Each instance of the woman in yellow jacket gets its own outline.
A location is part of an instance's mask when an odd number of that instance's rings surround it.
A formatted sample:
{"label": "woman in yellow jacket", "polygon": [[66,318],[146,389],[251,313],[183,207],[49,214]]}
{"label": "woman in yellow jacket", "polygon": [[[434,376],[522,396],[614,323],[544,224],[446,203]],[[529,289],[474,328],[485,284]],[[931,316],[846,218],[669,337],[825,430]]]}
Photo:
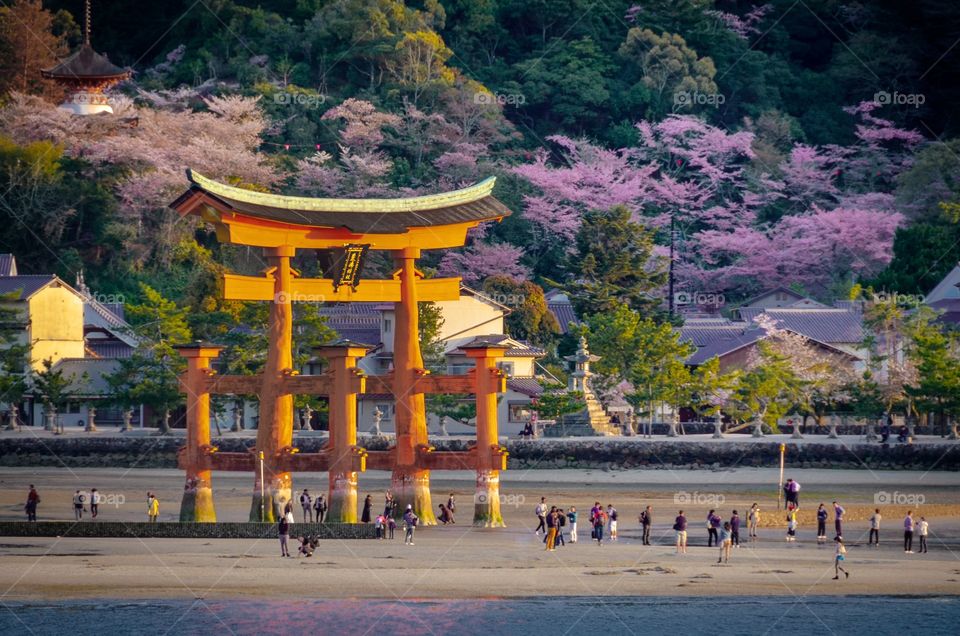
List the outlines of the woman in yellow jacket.
{"label": "woman in yellow jacket", "polygon": [[158,518],[160,508],[159,501],[152,493],[148,493],[148,515],[150,523],[156,523]]}

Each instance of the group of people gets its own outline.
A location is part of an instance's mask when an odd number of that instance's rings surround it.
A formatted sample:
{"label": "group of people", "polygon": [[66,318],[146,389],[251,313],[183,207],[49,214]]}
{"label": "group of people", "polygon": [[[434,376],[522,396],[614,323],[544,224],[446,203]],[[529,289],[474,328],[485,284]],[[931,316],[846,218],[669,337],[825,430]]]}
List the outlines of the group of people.
{"label": "group of people", "polygon": [[323,523],[328,509],[328,505],[322,493],[315,498],[310,495],[308,489],[304,489],[300,495],[299,500],[303,514],[304,523],[310,522]]}
{"label": "group of people", "polygon": [[[84,513],[88,511],[87,505],[89,505],[89,511],[91,518],[96,519],[99,513],[99,506],[102,500],[101,494],[94,487],[88,494],[78,489],[73,496],[73,509],[76,522],[82,520]],[[35,519],[35,507],[34,509],[34,521]],[[28,510],[28,521],[30,514]],[[28,505],[30,496],[28,495]]]}
{"label": "group of people", "polygon": [[[572,505],[568,511],[555,506],[547,507],[546,498],[542,496],[540,502],[535,509],[535,514],[538,520],[538,524],[533,533],[539,537],[542,530],[544,534],[543,541],[546,545],[546,551],[554,551],[556,546],[565,546],[564,529],[569,523],[570,529],[570,543],[577,543],[578,537],[578,512]],[[617,541],[618,510],[610,503],[605,510],[597,500],[590,511],[589,519],[591,531],[591,539],[603,546],[604,530],[612,541]]]}

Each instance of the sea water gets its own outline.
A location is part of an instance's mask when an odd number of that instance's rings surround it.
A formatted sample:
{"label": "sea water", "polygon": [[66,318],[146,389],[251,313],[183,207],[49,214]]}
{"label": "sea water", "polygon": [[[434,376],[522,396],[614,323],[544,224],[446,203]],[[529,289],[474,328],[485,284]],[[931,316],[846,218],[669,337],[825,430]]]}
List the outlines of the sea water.
{"label": "sea water", "polygon": [[916,634],[925,636],[960,633],[960,597],[819,596],[793,597],[693,597],[547,597],[516,599],[430,600],[364,600],[274,599],[29,602],[0,601],[0,634],[62,634],[70,636],[129,634],[265,634],[269,635],[308,634],[412,634],[521,635],[550,634],[721,634],[725,636],[745,634]]}

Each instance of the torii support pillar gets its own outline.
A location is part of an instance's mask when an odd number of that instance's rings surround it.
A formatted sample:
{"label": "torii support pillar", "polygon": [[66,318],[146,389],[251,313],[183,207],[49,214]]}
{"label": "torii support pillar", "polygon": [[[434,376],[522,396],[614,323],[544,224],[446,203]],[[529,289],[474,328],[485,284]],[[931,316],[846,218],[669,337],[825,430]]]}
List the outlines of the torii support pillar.
{"label": "torii support pillar", "polygon": [[[315,349],[316,354],[327,359],[329,363],[328,373],[333,375],[333,387],[329,394],[329,446],[331,457],[328,470],[329,486],[328,501],[330,522],[357,523],[358,459],[360,470],[364,470],[364,455],[357,456],[357,391],[364,392],[363,376],[355,363],[368,352],[369,347],[347,341],[342,341],[337,344]],[[361,381],[358,387],[354,379],[359,376]]]}
{"label": "torii support pillar", "polygon": [[187,408],[186,413],[187,440],[179,455],[179,463],[186,473],[186,481],[180,511],[180,522],[215,522],[216,518],[211,483],[211,471],[206,457],[214,450],[210,444],[210,397],[207,380],[211,372],[210,367],[211,360],[219,355],[221,347],[200,343],[177,347],[180,355],[187,359],[187,371],[180,378],[182,390],[186,393]]}
{"label": "torii support pillar", "polygon": [[293,395],[283,390],[283,378],[292,373],[292,274],[290,262],[295,253],[295,248],[288,246],[265,249],[274,284],[273,297],[270,302],[268,328],[269,342],[260,395],[260,413],[256,445],[256,450],[263,455],[263,469],[256,472],[249,521],[274,522],[281,513],[286,503],[292,500],[292,474],[281,467],[282,455],[290,450],[293,432]]}
{"label": "torii support pillar", "polygon": [[477,432],[476,457],[476,488],[474,498],[474,525],[484,527],[505,527],[501,513],[499,479],[499,472],[506,469],[507,451],[499,444],[497,410],[497,394],[505,391],[505,376],[496,363],[506,354],[506,348],[494,345],[479,344],[463,347],[467,356],[473,358],[475,363],[476,426]]}
{"label": "torii support pillar", "polygon": [[436,519],[432,506],[428,469],[421,466],[418,461],[418,448],[428,448],[424,393],[416,392],[416,380],[426,373],[419,344],[417,279],[416,260],[420,255],[419,248],[407,248],[393,252],[401,288],[401,300],[395,303],[396,324],[394,346],[393,392],[395,399],[396,451],[391,483],[392,492],[401,511],[411,504],[422,525],[436,525]]}

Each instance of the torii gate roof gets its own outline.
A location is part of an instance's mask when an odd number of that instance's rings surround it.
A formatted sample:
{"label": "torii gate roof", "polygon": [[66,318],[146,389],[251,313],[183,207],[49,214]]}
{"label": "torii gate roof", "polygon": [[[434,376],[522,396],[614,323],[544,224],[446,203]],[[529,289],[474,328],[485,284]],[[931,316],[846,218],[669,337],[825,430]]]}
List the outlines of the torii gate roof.
{"label": "torii gate roof", "polygon": [[510,210],[491,194],[496,180],[492,177],[462,189],[439,194],[391,199],[312,198],[257,192],[228,185],[210,179],[192,170],[186,172],[192,186],[169,206],[183,214],[215,213],[218,218],[207,218],[213,222],[235,223],[245,218],[257,221],[307,228],[341,228],[353,234],[402,234],[414,229],[466,224],[472,227],[481,221],[499,220],[510,214]]}

